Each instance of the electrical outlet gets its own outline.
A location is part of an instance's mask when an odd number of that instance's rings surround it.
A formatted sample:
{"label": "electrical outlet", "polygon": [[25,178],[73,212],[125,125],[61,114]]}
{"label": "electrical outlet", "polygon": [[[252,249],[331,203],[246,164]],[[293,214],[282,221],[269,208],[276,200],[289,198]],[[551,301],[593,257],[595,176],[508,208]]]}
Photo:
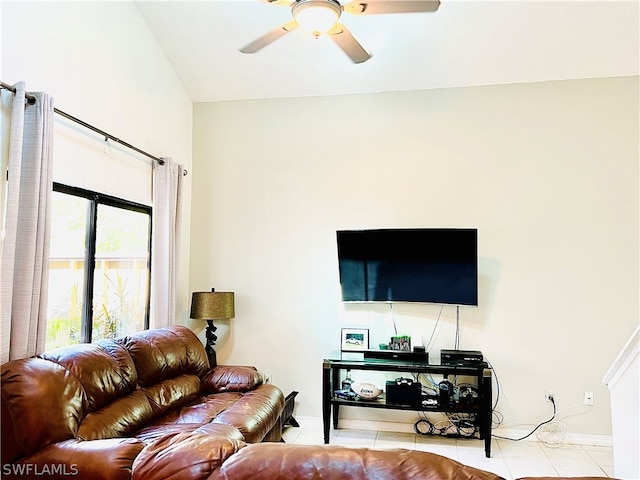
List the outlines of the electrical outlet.
{"label": "electrical outlet", "polygon": [[593,406],[593,400],[594,402],[593,396],[593,392],[589,391],[585,391],[584,394],[584,405],[589,406]]}
{"label": "electrical outlet", "polygon": [[553,397],[553,389],[548,387],[545,390],[545,401],[550,402],[552,397]]}

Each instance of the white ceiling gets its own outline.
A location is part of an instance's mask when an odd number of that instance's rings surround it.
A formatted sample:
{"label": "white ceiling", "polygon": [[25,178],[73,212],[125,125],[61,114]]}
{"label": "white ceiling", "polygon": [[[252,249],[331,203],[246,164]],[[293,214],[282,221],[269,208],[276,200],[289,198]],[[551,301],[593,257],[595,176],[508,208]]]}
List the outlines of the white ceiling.
{"label": "white ceiling", "polygon": [[638,1],[474,1],[442,0],[438,11],[430,13],[354,16],[344,13],[340,20],[373,56],[365,63],[355,64],[327,37],[315,38],[297,29],[255,54],[241,54],[238,49],[275,27],[291,19],[290,9],[255,0],[208,1],[139,1],[135,2],[194,102],[211,102],[228,100],[328,95],[410,90],[569,79],[639,75],[640,13]]}

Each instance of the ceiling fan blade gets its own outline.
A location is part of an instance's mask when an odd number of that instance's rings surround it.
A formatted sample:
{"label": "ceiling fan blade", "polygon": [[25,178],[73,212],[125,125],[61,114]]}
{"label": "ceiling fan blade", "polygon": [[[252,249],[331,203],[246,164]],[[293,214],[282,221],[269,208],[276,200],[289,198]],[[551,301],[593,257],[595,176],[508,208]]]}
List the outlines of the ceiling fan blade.
{"label": "ceiling fan blade", "polygon": [[240,52],[248,54],[254,53],[298,27],[298,24],[294,19],[281,25],[271,30],[239,50]]}
{"label": "ceiling fan blade", "polygon": [[290,6],[296,1],[294,0],[259,0],[265,3],[267,3],[278,6]]}
{"label": "ceiling fan blade", "polygon": [[431,12],[435,11],[439,8],[440,0],[371,0],[367,1],[363,0],[355,0],[343,6],[345,12],[355,15],[387,14],[394,13]]}
{"label": "ceiling fan blade", "polygon": [[354,63],[362,63],[368,60],[371,56],[353,36],[349,30],[343,25],[337,22],[327,33],[332,40],[347,54]]}

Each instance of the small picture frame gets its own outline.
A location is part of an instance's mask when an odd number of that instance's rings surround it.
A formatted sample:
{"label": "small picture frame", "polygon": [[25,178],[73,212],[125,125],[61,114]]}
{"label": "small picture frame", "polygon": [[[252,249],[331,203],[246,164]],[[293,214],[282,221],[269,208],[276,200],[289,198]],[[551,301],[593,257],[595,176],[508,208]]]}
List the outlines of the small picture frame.
{"label": "small picture frame", "polygon": [[341,351],[346,352],[355,352],[367,350],[369,349],[369,329],[345,328],[341,328]]}

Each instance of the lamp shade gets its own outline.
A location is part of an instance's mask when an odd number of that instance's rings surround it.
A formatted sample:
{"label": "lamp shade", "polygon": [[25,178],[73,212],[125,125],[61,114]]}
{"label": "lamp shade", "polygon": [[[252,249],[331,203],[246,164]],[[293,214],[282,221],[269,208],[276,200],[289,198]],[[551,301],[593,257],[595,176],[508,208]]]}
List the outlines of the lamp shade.
{"label": "lamp shade", "polygon": [[229,319],[234,317],[234,292],[194,292],[192,296],[192,300],[190,317],[194,319]]}

